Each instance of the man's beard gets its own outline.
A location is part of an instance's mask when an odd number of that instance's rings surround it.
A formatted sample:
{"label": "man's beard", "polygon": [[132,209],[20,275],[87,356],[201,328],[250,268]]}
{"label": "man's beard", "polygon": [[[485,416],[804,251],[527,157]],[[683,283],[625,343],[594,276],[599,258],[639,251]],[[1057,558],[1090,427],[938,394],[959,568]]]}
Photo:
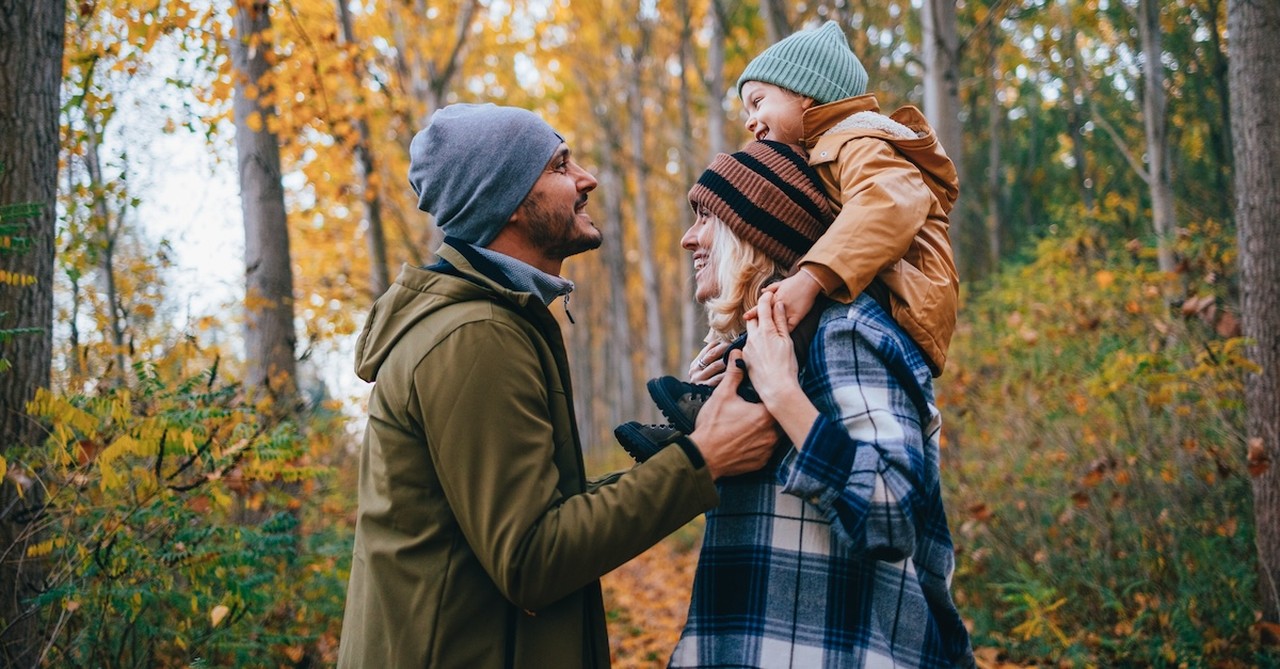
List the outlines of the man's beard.
{"label": "man's beard", "polygon": [[599,247],[602,242],[602,236],[598,229],[591,222],[591,232],[583,232],[578,230],[576,209],[566,214],[556,211],[539,198],[526,201],[526,217],[529,237],[532,243],[549,257],[561,260]]}

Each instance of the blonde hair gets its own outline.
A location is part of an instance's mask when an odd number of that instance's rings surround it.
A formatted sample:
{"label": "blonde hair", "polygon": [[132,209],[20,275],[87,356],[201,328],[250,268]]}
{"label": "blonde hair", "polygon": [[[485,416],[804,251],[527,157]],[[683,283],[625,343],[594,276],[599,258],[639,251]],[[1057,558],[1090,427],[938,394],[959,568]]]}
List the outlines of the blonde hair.
{"label": "blonde hair", "polygon": [[745,242],[715,215],[709,215],[707,223],[712,226],[711,262],[719,288],[719,294],[704,302],[710,328],[708,340],[730,342],[745,330],[744,314],[756,305],[762,288],[788,275],[788,269],[754,246]]}

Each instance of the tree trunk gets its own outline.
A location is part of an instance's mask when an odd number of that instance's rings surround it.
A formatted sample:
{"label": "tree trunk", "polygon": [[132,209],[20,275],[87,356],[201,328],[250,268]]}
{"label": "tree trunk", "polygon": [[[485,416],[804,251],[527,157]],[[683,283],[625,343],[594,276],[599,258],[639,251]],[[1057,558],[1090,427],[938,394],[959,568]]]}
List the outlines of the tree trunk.
{"label": "tree trunk", "polygon": [[1245,388],[1247,445],[1254,500],[1261,605],[1264,621],[1280,624],[1280,225],[1275,218],[1280,206],[1280,80],[1274,74],[1280,70],[1280,42],[1274,38],[1280,27],[1280,5],[1272,1],[1229,0],[1228,11],[1230,89],[1232,97],[1231,118],[1235,163],[1235,208],[1241,273],[1243,334],[1253,342],[1249,349],[1250,357],[1259,367],[1259,373],[1247,376]]}
{"label": "tree trunk", "polygon": [[765,25],[769,44],[773,44],[792,33],[792,29],[787,14],[787,2],[783,0],[760,0],[759,10]]}
{"label": "tree trunk", "polygon": [[[362,102],[358,106],[361,115],[353,121],[358,136],[354,151],[356,177],[361,185],[360,191],[364,214],[370,267],[370,291],[373,297],[381,296],[389,287],[390,283],[384,227],[382,220],[382,208],[381,197],[373,177],[376,173],[371,146],[369,125],[362,111],[368,107]],[[355,44],[355,35],[346,0],[337,0],[336,4],[341,33],[340,44],[348,45]],[[363,91],[366,68],[357,54],[352,60],[357,91]]]}
{"label": "tree trunk", "polygon": [[114,257],[119,222],[113,227],[113,218],[106,201],[105,194],[107,185],[102,174],[100,156],[101,132],[95,119],[86,116],[85,166],[90,180],[89,187],[93,197],[91,244],[98,246],[97,266],[103,291],[107,302],[109,334],[112,338],[113,356],[116,382],[121,385],[128,384],[128,367],[125,354],[124,308],[117,290]]}
{"label": "tree trunk", "polygon": [[723,0],[712,0],[711,9],[708,13],[710,32],[707,57],[707,68],[706,85],[709,97],[707,130],[708,138],[708,156],[705,164],[709,164],[715,155],[725,150],[725,115],[723,107],[723,101],[726,91],[724,76],[725,58],[725,24],[727,19],[723,5]]}
{"label": "tree trunk", "polygon": [[665,358],[662,331],[661,291],[658,284],[653,245],[653,227],[649,216],[647,180],[648,155],[645,149],[646,130],[643,99],[643,74],[649,38],[648,28],[641,27],[637,45],[632,46],[631,62],[632,71],[629,83],[629,131],[631,147],[631,169],[634,186],[633,213],[635,219],[644,311],[644,373],[647,379],[663,375],[662,365]]}
{"label": "tree trunk", "polygon": [[1159,20],[1159,0],[1139,0],[1138,23],[1145,63],[1143,112],[1147,147],[1149,186],[1151,192],[1153,225],[1157,243],[1157,267],[1164,272],[1173,272],[1175,264],[1172,248],[1175,219],[1173,191],[1170,178],[1167,125],[1161,38]]}
{"label": "tree trunk", "polygon": [[30,329],[29,333],[16,335],[0,345],[0,357],[13,365],[0,380],[0,457],[5,457],[11,475],[0,479],[0,665],[22,668],[36,666],[46,639],[27,600],[38,593],[44,579],[42,563],[26,559],[28,545],[35,539],[31,531],[43,500],[39,487],[16,461],[7,460],[18,446],[36,444],[43,436],[39,426],[27,416],[26,406],[39,388],[49,387],[52,355],[53,278],[59,138],[60,91],[66,10],[64,2],[53,0],[0,0],[0,220],[25,229],[9,236],[30,240],[24,252],[0,253],[0,267],[9,272],[35,277],[34,286],[0,285],[0,329]]}
{"label": "tree trunk", "polygon": [[1069,72],[1070,83],[1067,116],[1068,129],[1071,140],[1077,183],[1084,209],[1091,214],[1095,212],[1095,198],[1093,185],[1088,169],[1088,156],[1085,144],[1085,128],[1089,115],[1086,100],[1089,92],[1084,80],[1085,76],[1083,62],[1077,46],[1076,32],[1069,23],[1062,27],[1066,36],[1065,41],[1071,61]]}
{"label": "tree trunk", "polygon": [[[270,33],[269,0],[238,0],[239,9],[234,18],[231,50],[234,74],[234,114],[245,239],[246,276],[245,319],[246,386],[250,390],[270,393],[277,400],[277,407],[291,407],[296,386],[295,335],[293,320],[293,283],[285,205],[281,177],[279,144],[270,126],[274,111],[267,53],[271,46],[261,40]],[[250,88],[256,88],[258,95],[250,97]]]}
{"label": "tree trunk", "polygon": [[[959,76],[959,46],[955,0],[925,0],[921,13],[924,75],[924,109],[942,146],[954,164],[959,182],[963,186],[966,182],[962,159],[963,155],[962,131],[958,90]],[[952,241],[958,246],[971,238],[964,217],[963,195],[951,217]],[[957,263],[971,272],[971,263],[957,252]]]}
{"label": "tree trunk", "polygon": [[[697,177],[700,166],[696,158],[693,124],[693,103],[689,83],[689,68],[694,67],[692,31],[692,18],[689,11],[688,0],[681,0],[678,4],[682,24],[679,49],[680,77],[679,93],[681,128],[681,173],[684,185],[690,186]],[[692,287],[692,263],[687,261],[683,249],[679,249],[678,269],[679,290],[678,299],[681,309],[679,346],[675,352],[677,361],[690,359],[692,353],[699,349],[693,345],[701,336],[700,317],[701,309],[696,301]],[[692,209],[684,201],[684,193],[680,192],[678,224],[683,231],[692,225]],[[678,361],[674,372],[679,375],[683,370]]]}
{"label": "tree trunk", "polygon": [[997,44],[993,41],[991,47],[990,68],[993,85],[989,100],[988,115],[988,160],[987,173],[988,207],[986,221],[987,244],[989,273],[993,274],[998,271],[1001,251],[1001,209],[1003,173],[1001,154],[1001,123],[1004,112],[998,93],[1003,78],[997,59]]}
{"label": "tree trunk", "polygon": [[[627,273],[622,220],[622,203],[624,193],[617,155],[617,148],[611,137],[601,143],[601,163],[600,184],[606,212],[604,230],[614,230],[614,234],[603,243],[603,255],[609,278],[609,315],[607,347],[611,354],[605,369],[606,386],[613,390],[611,394],[615,400],[609,403],[610,411],[609,422],[613,425],[636,418],[639,398],[633,363],[634,336],[629,317],[629,303],[627,292]],[[602,119],[602,127],[609,127],[608,119]]]}

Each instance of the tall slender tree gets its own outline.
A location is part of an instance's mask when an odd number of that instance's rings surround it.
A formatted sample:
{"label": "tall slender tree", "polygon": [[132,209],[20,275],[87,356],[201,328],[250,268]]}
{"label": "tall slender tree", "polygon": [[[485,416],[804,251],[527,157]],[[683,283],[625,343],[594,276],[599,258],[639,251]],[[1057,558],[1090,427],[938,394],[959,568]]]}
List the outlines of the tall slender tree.
{"label": "tall slender tree", "polygon": [[246,293],[245,298],[245,382],[249,388],[270,393],[283,406],[292,402],[296,379],[293,280],[278,139],[271,127],[276,108],[271,80],[270,4],[269,0],[237,0],[231,43],[232,64],[234,71],[234,112],[242,210],[245,232]]}
{"label": "tall slender tree", "polygon": [[[15,286],[0,282],[0,328],[19,331],[15,336],[0,337],[0,358],[13,365],[0,377],[0,460],[22,445],[35,443],[40,437],[39,427],[27,416],[26,406],[39,388],[48,387],[51,374],[55,211],[58,166],[60,91],[66,8],[63,0],[0,0],[0,218],[12,221],[16,212],[22,229],[4,235],[25,239],[23,253],[0,252],[0,266],[8,273],[35,278],[33,285]],[[28,524],[40,503],[39,486],[31,485],[21,491],[16,488],[26,476],[0,477],[0,665],[18,667],[37,666],[45,638],[30,614],[28,601],[43,581],[39,563],[27,558],[26,544],[31,540]]]}
{"label": "tall slender tree", "polygon": [[1235,208],[1240,262],[1244,335],[1253,341],[1249,352],[1259,371],[1248,376],[1245,387],[1247,446],[1254,498],[1260,594],[1264,621],[1280,624],[1280,225],[1275,214],[1280,211],[1280,137],[1275,120],[1280,117],[1280,79],[1274,75],[1280,68],[1280,42],[1274,38],[1280,27],[1280,3],[1263,0],[1229,0],[1228,13],[1231,118],[1235,163]]}
{"label": "tall slender tree", "polygon": [[1138,24],[1144,58],[1144,83],[1143,116],[1146,139],[1147,177],[1151,195],[1153,228],[1156,236],[1158,266],[1161,271],[1170,272],[1174,270],[1173,233],[1175,225],[1174,196],[1171,180],[1164,84],[1164,71],[1160,19],[1160,2],[1156,0],[1139,0]]}
{"label": "tall slender tree", "polygon": [[[370,268],[370,293],[375,298],[389,289],[390,283],[384,227],[382,217],[382,201],[376,181],[376,171],[369,124],[365,116],[361,115],[354,119],[356,138],[354,149],[355,171],[359,180]],[[361,97],[367,68],[358,53],[352,18],[346,0],[336,0],[336,6],[341,38],[340,43],[349,47],[353,54],[353,77],[356,82],[356,97]]]}
{"label": "tall slender tree", "polygon": [[[960,65],[960,43],[958,35],[956,0],[925,0],[921,10],[922,50],[924,69],[924,110],[935,130],[938,140],[954,163],[963,194],[966,182],[963,167],[963,148],[959,93]],[[963,200],[959,204],[960,210],[951,217],[953,243],[960,245],[970,233],[963,214],[965,208]],[[972,264],[960,253],[956,259],[963,269],[969,269]]]}

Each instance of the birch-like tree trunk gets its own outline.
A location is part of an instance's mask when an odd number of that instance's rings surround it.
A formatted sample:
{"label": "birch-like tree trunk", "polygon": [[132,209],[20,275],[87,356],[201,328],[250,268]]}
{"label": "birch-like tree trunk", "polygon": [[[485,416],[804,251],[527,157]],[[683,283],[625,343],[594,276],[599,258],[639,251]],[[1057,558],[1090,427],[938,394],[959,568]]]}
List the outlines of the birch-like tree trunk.
{"label": "birch-like tree trunk", "polygon": [[116,381],[122,385],[128,383],[128,367],[125,356],[125,341],[124,310],[116,283],[115,252],[120,222],[118,216],[112,216],[105,197],[106,183],[102,173],[100,156],[101,138],[101,129],[97,127],[97,121],[91,117],[86,117],[86,140],[84,161],[90,182],[89,187],[93,197],[92,207],[93,225],[92,243],[97,247],[97,268],[100,275],[99,280],[106,299],[108,314],[108,327],[112,342]]}
{"label": "birch-like tree trunk", "polygon": [[635,220],[644,312],[644,358],[643,367],[646,378],[654,378],[663,375],[662,365],[666,358],[662,330],[661,290],[658,284],[653,245],[653,224],[650,218],[648,202],[647,175],[649,164],[649,156],[646,150],[646,129],[644,103],[644,70],[650,38],[650,26],[641,19],[636,44],[630,46],[630,60],[631,70],[628,85],[628,125],[631,148],[631,173],[634,186],[632,203]]}
{"label": "birch-like tree trunk", "polygon": [[[697,177],[699,169],[693,127],[693,102],[689,82],[689,68],[696,67],[693,52],[693,29],[688,0],[680,0],[678,4],[682,21],[679,52],[680,72],[679,92],[680,106],[680,117],[681,173],[684,187],[689,187]],[[689,360],[693,352],[698,350],[694,343],[700,338],[703,320],[699,315],[703,312],[696,301],[692,287],[692,265],[683,249],[677,249],[680,259],[677,265],[679,286],[678,298],[681,310],[679,345],[675,352],[676,360]],[[684,200],[684,193],[680,192],[681,200],[679,208],[678,224],[682,231],[691,226],[693,221],[692,210]],[[675,374],[679,375],[684,369],[676,362]]]}
{"label": "birch-like tree trunk", "polygon": [[[958,92],[959,78],[959,46],[955,0],[924,0],[921,16],[922,28],[922,50],[924,70],[924,109],[940,143],[954,164],[961,189],[961,199],[951,217],[951,239],[958,245],[972,234],[965,229],[963,196],[966,179],[962,160],[963,154],[962,129],[960,118],[961,109]],[[956,262],[967,269],[973,264],[957,252]]]}
{"label": "birch-like tree trunk", "polygon": [[725,115],[723,105],[726,88],[724,76],[725,58],[725,26],[727,19],[723,0],[712,0],[710,9],[708,13],[709,37],[707,60],[706,86],[709,98],[707,125],[708,145],[707,161],[700,168],[708,164],[715,155],[725,150]]}
{"label": "birch-like tree trunk", "polygon": [[1148,182],[1151,196],[1153,226],[1157,243],[1157,260],[1159,269],[1164,272],[1173,272],[1175,264],[1172,248],[1174,228],[1176,224],[1173,191],[1170,176],[1164,76],[1159,18],[1160,0],[1139,0],[1138,23],[1144,58],[1144,93],[1143,106]]}
{"label": "birch-like tree trunk", "polygon": [[36,623],[30,599],[40,593],[44,578],[44,564],[27,557],[27,547],[36,540],[31,523],[44,500],[39,484],[7,457],[18,447],[37,443],[43,436],[40,426],[28,417],[25,407],[38,389],[50,386],[52,351],[54,245],[59,144],[60,91],[66,14],[66,4],[59,0],[0,0],[0,220],[13,227],[7,237],[27,239],[22,250],[0,251],[0,269],[36,278],[34,285],[20,286],[0,282],[0,329],[22,331],[0,341],[0,358],[12,364],[0,383],[0,458],[5,458],[10,475],[0,478],[0,666],[36,667],[47,639]]}
{"label": "birch-like tree trunk", "polygon": [[270,102],[272,93],[267,53],[272,45],[264,41],[271,25],[269,0],[239,0],[230,46],[234,75],[234,115],[242,209],[245,232],[246,289],[245,300],[245,384],[249,390],[271,393],[279,407],[291,407],[296,385],[293,281],[278,139],[269,127],[276,110]]}
{"label": "birch-like tree trunk", "polygon": [[[370,267],[370,292],[374,298],[383,294],[389,287],[390,281],[384,228],[382,218],[382,202],[380,193],[373,178],[376,173],[371,145],[368,120],[362,115],[354,119],[357,140],[354,149],[355,168],[356,176],[360,183],[360,189]],[[336,0],[337,11],[341,32],[340,45],[351,45],[356,43],[350,12],[347,6],[347,0]],[[363,96],[366,68],[357,54],[353,58],[354,78],[357,84],[356,96]],[[366,108],[362,103],[359,108]]]}
{"label": "birch-like tree trunk", "polygon": [[1253,342],[1248,352],[1258,367],[1258,373],[1247,376],[1245,387],[1247,452],[1253,492],[1261,606],[1264,621],[1280,625],[1280,221],[1276,218],[1280,208],[1280,79],[1275,75],[1280,69],[1280,5],[1273,1],[1229,0],[1228,13],[1231,120],[1235,162],[1235,210],[1241,271],[1243,334]]}
{"label": "birch-like tree trunk", "polygon": [[791,34],[792,30],[787,13],[787,0],[760,0],[759,11],[764,22],[769,45]]}
{"label": "birch-like tree trunk", "polygon": [[1088,160],[1085,142],[1085,128],[1089,115],[1086,99],[1089,94],[1085,81],[1084,66],[1076,41],[1077,37],[1075,30],[1069,24],[1062,27],[1066,36],[1065,42],[1072,62],[1069,69],[1070,93],[1068,101],[1067,122],[1078,187],[1085,211],[1093,213],[1095,209],[1095,198],[1093,185],[1088,170]]}
{"label": "birch-like tree trunk", "polygon": [[992,89],[988,105],[988,153],[987,180],[988,202],[986,221],[988,264],[988,272],[993,274],[999,269],[1001,249],[1001,212],[1003,173],[1001,146],[1002,121],[1004,112],[998,93],[1003,77],[997,58],[998,44],[994,37],[990,49],[991,53],[989,67],[992,77]]}
{"label": "birch-like tree trunk", "polygon": [[[629,300],[627,294],[627,271],[624,244],[622,203],[625,198],[617,147],[610,137],[601,143],[600,190],[603,196],[605,211],[605,224],[602,229],[612,232],[601,246],[609,279],[608,337],[605,348],[610,351],[609,362],[605,368],[606,385],[614,401],[609,403],[609,422],[613,425],[636,418],[639,395],[633,361],[634,335],[629,316]],[[602,127],[608,127],[608,119],[601,119]]]}

